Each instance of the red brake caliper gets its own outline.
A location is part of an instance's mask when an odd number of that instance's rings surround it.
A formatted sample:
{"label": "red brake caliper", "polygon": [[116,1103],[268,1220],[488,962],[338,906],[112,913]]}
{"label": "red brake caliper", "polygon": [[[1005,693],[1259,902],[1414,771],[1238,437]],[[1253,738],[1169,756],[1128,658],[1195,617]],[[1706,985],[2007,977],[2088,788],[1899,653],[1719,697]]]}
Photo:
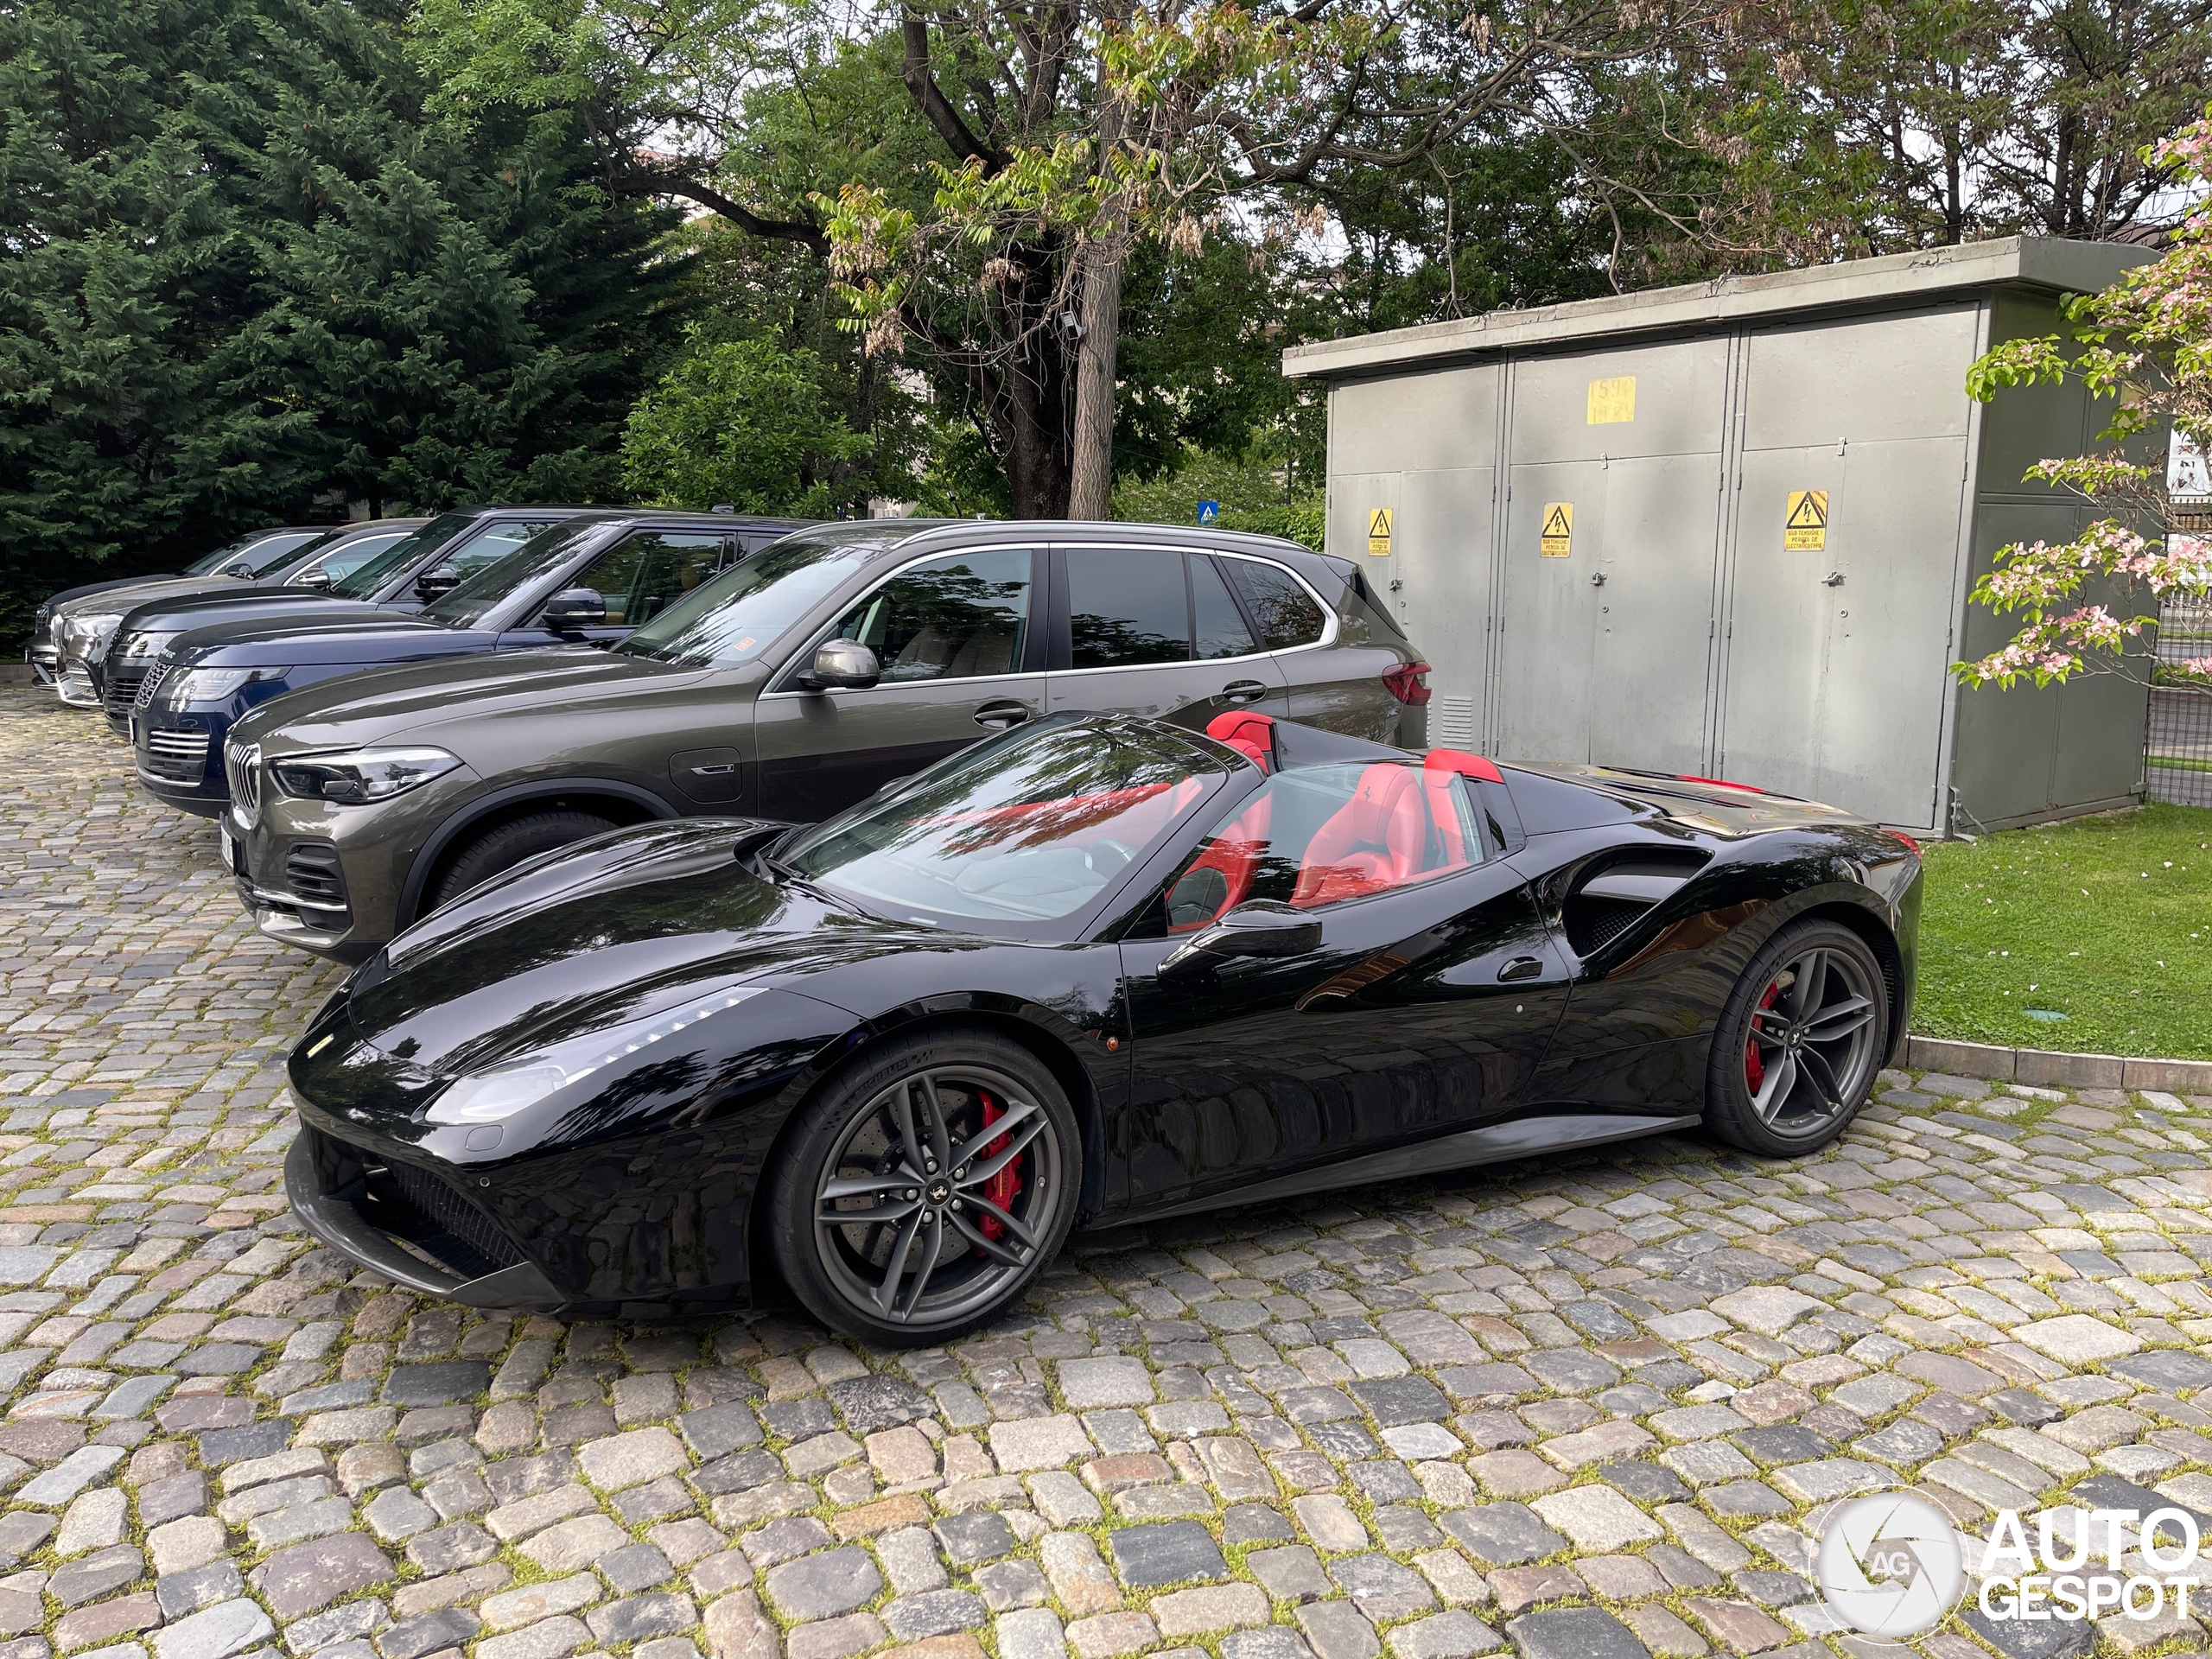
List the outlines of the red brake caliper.
{"label": "red brake caliper", "polygon": [[[1008,1211],[1023,1185],[1020,1167],[1022,1159],[1016,1158],[985,1182],[982,1196],[998,1210]],[[983,1124],[987,1128],[1004,1116],[1004,1110],[988,1094],[979,1091]],[[977,1218],[977,1226],[985,1236],[995,1241],[1003,1236],[1006,1225],[995,1216],[987,1214]],[[1006,1149],[1011,1135],[1001,1135],[983,1147],[982,1156],[995,1156]]]}
{"label": "red brake caliper", "polygon": [[[1755,1036],[1747,1038],[1745,1061],[1745,1075],[1751,1093],[1756,1096],[1764,1081],[1764,1069]],[[1762,997],[1758,1005],[1762,1009],[1772,1007],[1777,999],[1781,988],[1777,982],[1770,985]]]}

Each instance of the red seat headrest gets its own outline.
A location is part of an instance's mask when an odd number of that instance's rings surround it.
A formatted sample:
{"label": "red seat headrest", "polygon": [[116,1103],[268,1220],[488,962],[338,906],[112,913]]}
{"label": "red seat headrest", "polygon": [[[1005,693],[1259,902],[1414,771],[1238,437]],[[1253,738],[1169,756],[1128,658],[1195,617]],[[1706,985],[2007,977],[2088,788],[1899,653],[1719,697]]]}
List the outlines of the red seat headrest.
{"label": "red seat headrest", "polygon": [[1424,757],[1423,765],[1426,769],[1456,772],[1485,781],[1503,784],[1503,779],[1497,766],[1486,758],[1464,751],[1440,747],[1431,749]]}
{"label": "red seat headrest", "polygon": [[1274,772],[1274,716],[1239,709],[1217,715],[1205,728],[1205,734],[1247,755],[1268,772]]}

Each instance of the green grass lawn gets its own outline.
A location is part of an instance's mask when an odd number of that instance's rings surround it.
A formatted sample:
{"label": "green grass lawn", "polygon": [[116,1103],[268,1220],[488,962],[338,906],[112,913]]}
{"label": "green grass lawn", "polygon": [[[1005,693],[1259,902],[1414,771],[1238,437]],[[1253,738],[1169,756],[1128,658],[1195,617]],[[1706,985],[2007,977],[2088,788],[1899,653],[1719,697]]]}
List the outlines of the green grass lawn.
{"label": "green grass lawn", "polygon": [[2212,810],[2155,804],[2133,811],[1925,848],[1927,869],[1915,1031],[1926,1035],[2012,1046],[2152,1057],[2212,1058]]}

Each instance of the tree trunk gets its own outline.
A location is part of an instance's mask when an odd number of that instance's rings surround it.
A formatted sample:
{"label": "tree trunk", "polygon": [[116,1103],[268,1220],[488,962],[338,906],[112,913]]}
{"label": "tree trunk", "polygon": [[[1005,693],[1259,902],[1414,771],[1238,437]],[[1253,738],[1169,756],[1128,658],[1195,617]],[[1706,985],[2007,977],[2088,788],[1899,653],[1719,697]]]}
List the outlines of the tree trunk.
{"label": "tree trunk", "polygon": [[1072,475],[1067,516],[1077,520],[1104,520],[1109,513],[1119,321],[1126,238],[1119,226],[1091,243],[1086,251],[1081,316],[1084,332],[1077,371]]}
{"label": "tree trunk", "polygon": [[[1118,195],[1107,207],[1102,226],[1084,246],[1080,320],[1083,331],[1077,368],[1072,446],[1072,479],[1067,516],[1076,520],[1105,520],[1109,513],[1119,324],[1123,270],[1128,250],[1127,206]],[[1118,153],[1126,132],[1126,116],[1118,96],[1101,79],[1098,120],[1098,169],[1103,176]],[[1102,21],[1109,29],[1116,26],[1127,14],[1116,0],[1108,0]]]}

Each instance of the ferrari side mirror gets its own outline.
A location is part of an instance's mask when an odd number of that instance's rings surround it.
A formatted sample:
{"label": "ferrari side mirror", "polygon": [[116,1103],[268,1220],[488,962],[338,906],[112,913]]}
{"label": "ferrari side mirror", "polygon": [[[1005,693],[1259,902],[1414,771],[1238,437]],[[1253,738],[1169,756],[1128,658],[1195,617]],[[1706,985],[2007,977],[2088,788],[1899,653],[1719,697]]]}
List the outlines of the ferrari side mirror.
{"label": "ferrari side mirror", "polygon": [[874,650],[856,641],[841,639],[825,642],[816,652],[809,673],[799,681],[802,688],[812,692],[832,689],[869,689],[880,680],[880,664]]}
{"label": "ferrari side mirror", "polygon": [[1307,955],[1321,947],[1324,925],[1309,914],[1274,901],[1255,899],[1233,910],[1213,924],[1193,935],[1164,959],[1158,971],[1162,979],[1202,976],[1226,960],[1239,958],[1281,959]]}

